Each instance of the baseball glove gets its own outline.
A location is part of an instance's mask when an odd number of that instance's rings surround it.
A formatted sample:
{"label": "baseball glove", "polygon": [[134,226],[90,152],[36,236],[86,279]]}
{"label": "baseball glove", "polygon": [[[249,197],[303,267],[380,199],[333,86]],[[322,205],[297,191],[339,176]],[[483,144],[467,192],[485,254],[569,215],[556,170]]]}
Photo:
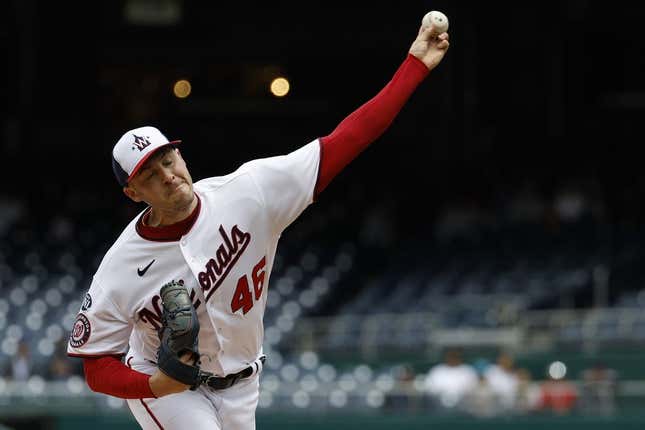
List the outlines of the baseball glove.
{"label": "baseball glove", "polygon": [[[163,286],[160,291],[163,306],[162,319],[162,325],[158,332],[160,340],[160,346],[158,351],[157,364],[160,370],[168,376],[191,387],[193,390],[197,388],[201,381],[199,363],[198,336],[200,327],[196,312],[193,306],[188,293],[184,285],[175,281],[171,281]],[[184,363],[179,358],[187,353],[191,354],[194,365]]]}

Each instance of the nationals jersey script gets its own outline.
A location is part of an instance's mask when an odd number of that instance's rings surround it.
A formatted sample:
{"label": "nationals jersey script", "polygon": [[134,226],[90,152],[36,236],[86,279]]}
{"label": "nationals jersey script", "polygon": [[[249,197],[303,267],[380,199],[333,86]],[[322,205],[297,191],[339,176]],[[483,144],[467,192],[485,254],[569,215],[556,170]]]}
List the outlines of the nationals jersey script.
{"label": "nationals jersey script", "polygon": [[189,292],[200,321],[199,344],[202,369],[222,376],[242,370],[262,354],[263,320],[267,297],[267,289],[278,241],[282,232],[313,200],[321,150],[317,139],[288,155],[250,161],[230,175],[200,180],[193,185],[200,202],[199,212],[193,227],[177,241],[158,241],[143,239],[136,230],[137,216],[126,228],[104,257],[93,279],[74,324],[68,347],[68,355],[84,357],[127,354],[126,363],[134,369],[150,375],[155,371],[156,354],[159,344],[157,330],[161,325],[162,304],[159,294],[160,287],[173,280],[183,283]]}

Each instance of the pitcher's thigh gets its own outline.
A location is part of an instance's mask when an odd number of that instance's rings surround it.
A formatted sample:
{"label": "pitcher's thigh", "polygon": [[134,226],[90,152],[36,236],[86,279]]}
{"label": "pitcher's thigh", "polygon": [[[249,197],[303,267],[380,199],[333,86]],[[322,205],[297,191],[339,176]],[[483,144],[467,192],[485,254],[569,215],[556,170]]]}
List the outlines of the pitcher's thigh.
{"label": "pitcher's thigh", "polygon": [[230,388],[219,392],[219,402],[217,402],[219,414],[221,417],[223,430],[255,430],[255,415],[259,397],[259,381],[258,374],[248,380],[244,380]]}
{"label": "pitcher's thigh", "polygon": [[221,425],[214,407],[210,400],[198,391],[186,391],[181,393],[169,395],[156,399],[133,399],[127,401],[131,411],[143,430],[221,430]]}

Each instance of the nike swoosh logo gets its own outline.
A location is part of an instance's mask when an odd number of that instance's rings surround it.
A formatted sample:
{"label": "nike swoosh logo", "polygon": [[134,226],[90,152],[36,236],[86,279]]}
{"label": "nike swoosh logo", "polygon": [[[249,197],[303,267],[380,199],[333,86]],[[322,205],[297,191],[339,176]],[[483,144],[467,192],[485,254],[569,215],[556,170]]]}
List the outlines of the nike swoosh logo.
{"label": "nike swoosh logo", "polygon": [[155,259],[153,259],[145,268],[141,269],[138,268],[137,271],[138,275],[141,277],[145,274],[150,267],[155,261]]}

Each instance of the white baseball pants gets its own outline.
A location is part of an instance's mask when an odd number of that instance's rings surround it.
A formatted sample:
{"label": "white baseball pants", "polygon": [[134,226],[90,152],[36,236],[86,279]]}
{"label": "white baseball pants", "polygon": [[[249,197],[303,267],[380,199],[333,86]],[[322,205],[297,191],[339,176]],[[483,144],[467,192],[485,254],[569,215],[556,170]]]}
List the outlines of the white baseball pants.
{"label": "white baseball pants", "polygon": [[257,407],[259,395],[259,375],[255,374],[249,378],[243,379],[233,386],[223,390],[216,390],[202,386],[196,390],[174,394],[155,399],[129,399],[127,403],[135,418],[144,430],[255,430],[255,412]]}

